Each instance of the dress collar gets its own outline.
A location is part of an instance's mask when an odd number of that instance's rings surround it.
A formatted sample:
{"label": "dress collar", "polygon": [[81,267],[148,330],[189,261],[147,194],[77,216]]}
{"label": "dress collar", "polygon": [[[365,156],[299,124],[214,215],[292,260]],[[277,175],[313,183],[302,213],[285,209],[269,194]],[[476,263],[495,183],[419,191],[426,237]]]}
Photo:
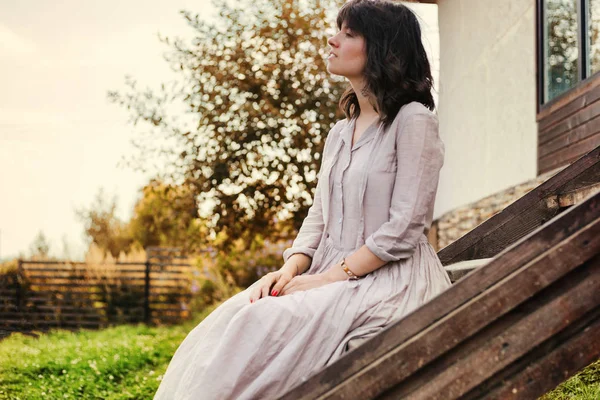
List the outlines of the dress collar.
{"label": "dress collar", "polygon": [[[372,124],[368,126],[361,136],[351,149],[351,151],[354,151],[361,147],[373,139],[377,130],[379,124],[379,120],[375,120]],[[356,121],[356,116],[350,120],[347,126],[345,131],[342,135],[342,139],[347,146],[350,147],[352,140],[352,135],[353,137]]]}

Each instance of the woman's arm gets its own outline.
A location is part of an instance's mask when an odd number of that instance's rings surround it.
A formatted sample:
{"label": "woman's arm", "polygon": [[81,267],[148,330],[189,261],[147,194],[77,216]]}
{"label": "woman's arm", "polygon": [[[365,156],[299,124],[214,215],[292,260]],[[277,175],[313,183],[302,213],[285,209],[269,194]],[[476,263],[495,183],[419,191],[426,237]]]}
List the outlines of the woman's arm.
{"label": "woman's arm", "polygon": [[[439,137],[437,117],[433,114],[420,113],[410,115],[397,134],[397,170],[391,204],[389,220],[367,238],[363,246],[345,259],[348,267],[355,275],[364,276],[389,262],[411,257],[424,231],[428,212],[435,199],[441,168],[444,162],[444,145]],[[334,268],[329,268],[328,272],[332,280],[348,279],[347,275],[338,263]]]}

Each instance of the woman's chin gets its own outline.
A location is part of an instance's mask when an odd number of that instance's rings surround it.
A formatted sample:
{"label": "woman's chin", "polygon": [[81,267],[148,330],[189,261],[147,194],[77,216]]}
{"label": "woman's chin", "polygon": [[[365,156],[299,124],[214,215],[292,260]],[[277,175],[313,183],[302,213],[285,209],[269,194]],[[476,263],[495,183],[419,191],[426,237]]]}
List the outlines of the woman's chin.
{"label": "woman's chin", "polygon": [[327,67],[327,70],[330,74],[340,76],[346,76],[344,75],[343,75],[342,71],[337,71],[335,67],[331,67],[330,63]]}

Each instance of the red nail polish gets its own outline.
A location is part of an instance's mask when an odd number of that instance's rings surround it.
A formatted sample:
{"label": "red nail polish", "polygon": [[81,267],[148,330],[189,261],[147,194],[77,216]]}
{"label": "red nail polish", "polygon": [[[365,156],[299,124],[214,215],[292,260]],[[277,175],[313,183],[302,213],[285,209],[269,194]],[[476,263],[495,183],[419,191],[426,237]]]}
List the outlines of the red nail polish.
{"label": "red nail polish", "polygon": [[272,291],[271,295],[272,293],[272,296],[277,296],[278,292],[279,291]]}

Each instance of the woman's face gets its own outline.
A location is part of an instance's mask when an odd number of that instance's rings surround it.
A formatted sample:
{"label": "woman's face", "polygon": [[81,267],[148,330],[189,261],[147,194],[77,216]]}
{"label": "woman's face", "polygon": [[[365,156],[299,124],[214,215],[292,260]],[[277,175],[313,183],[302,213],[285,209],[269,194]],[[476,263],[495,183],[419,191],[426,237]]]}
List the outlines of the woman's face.
{"label": "woman's face", "polygon": [[348,79],[357,78],[361,78],[366,64],[366,43],[364,37],[354,32],[347,28],[344,21],[339,32],[328,40],[328,43],[331,47],[331,52],[328,58],[327,70],[333,74],[347,77]]}

